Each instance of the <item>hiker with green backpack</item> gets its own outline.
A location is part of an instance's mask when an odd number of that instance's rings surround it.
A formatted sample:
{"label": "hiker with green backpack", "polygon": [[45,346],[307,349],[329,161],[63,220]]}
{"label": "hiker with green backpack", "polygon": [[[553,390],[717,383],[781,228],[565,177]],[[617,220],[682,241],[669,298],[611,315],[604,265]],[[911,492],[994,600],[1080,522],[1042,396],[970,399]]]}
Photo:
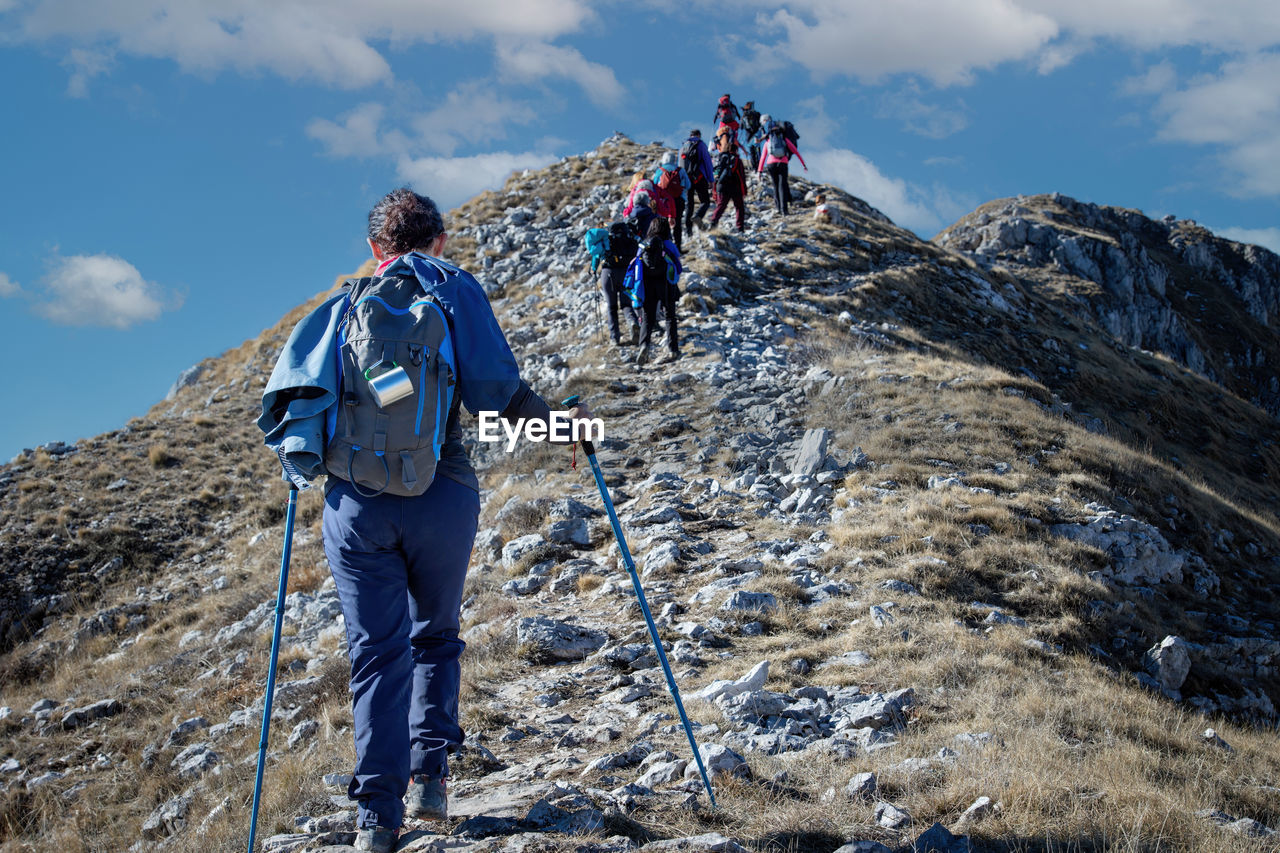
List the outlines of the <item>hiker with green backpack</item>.
{"label": "hiker with green backpack", "polygon": [[[464,740],[458,717],[462,640],[458,637],[462,591],[480,513],[479,482],[465,448],[459,405],[476,414],[495,411],[507,420],[551,421],[551,407],[524,382],[482,288],[470,274],[440,259],[448,236],[437,206],[429,199],[403,187],[385,196],[369,213],[368,242],[377,267],[373,276],[352,280],[297,324],[284,347],[267,386],[258,423],[296,489],[307,488],[307,479],[327,472],[322,525],[325,554],[339,594],[349,648],[356,763],[347,794],[358,803],[356,850],[391,853],[404,817],[446,820],[448,757]],[[590,415],[581,405],[567,413],[572,421]]]}

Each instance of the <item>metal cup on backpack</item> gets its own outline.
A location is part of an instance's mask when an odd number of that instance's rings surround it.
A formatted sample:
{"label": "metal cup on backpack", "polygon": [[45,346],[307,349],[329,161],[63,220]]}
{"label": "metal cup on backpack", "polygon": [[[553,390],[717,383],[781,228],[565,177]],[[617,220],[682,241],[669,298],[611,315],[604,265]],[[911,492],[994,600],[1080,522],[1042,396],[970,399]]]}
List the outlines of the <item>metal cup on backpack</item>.
{"label": "metal cup on backpack", "polygon": [[365,379],[369,382],[370,389],[377,404],[380,408],[385,408],[398,401],[413,394],[414,390],[410,377],[405,370],[394,362],[391,362],[391,369],[371,378],[370,373],[374,368],[364,370]]}

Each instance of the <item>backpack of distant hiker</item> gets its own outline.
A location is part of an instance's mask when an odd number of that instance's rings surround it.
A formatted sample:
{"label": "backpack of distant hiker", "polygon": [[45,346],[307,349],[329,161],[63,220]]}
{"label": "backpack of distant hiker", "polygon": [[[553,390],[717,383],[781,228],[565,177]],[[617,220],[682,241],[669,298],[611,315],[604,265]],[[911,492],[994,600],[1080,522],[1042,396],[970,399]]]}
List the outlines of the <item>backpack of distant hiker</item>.
{"label": "backpack of distant hiker", "polygon": [[[452,332],[443,308],[435,297],[427,295],[414,275],[350,279],[345,311],[337,329],[340,398],[330,422],[324,462],[328,473],[348,481],[365,497],[385,493],[403,496],[421,495],[432,484],[451,409],[457,373]],[[446,276],[467,275],[451,265],[435,261]]]}
{"label": "backpack of distant hiker", "polygon": [[682,146],[680,150],[680,164],[694,184],[700,183],[705,180],[702,170],[702,162],[697,138],[689,138]]}
{"label": "backpack of distant hiker", "polygon": [[[650,182],[654,189],[650,199],[652,209],[658,217],[665,218],[673,218],[676,214],[676,205],[671,195],[665,190],[659,189]],[[678,178],[677,179],[677,185],[679,185]]]}
{"label": "backpack of distant hiker", "polygon": [[615,222],[609,227],[607,251],[604,262],[607,267],[615,269],[621,269],[627,267],[638,251],[639,244],[632,231],[631,226],[624,222]]}
{"label": "backpack of distant hiker", "polygon": [[784,137],[793,144],[797,144],[800,138],[799,135],[791,121],[783,121],[782,128]]}
{"label": "backpack of distant hiker", "polygon": [[767,146],[768,154],[771,159],[790,160],[790,154],[784,132],[782,126],[774,125],[769,131]]}
{"label": "backpack of distant hiker", "polygon": [[645,294],[644,285],[645,268],[643,262],[643,254],[637,250],[637,254],[632,259],[627,267],[623,282],[623,290],[628,294],[632,308],[639,308],[643,306]]}
{"label": "backpack of distant hiker", "polygon": [[740,169],[740,161],[735,151],[718,152],[715,160],[713,174],[716,187],[720,188],[736,182]]}
{"label": "backpack of distant hiker", "polygon": [[608,230],[602,227],[588,229],[584,238],[586,247],[592,259],[592,268],[595,269],[603,259],[607,257],[610,246],[610,234]]}
{"label": "backpack of distant hiker", "polygon": [[753,136],[759,132],[761,113],[753,109],[744,109],[742,113],[743,127],[749,136]]}
{"label": "backpack of distant hiker", "polygon": [[658,188],[671,197],[674,198],[683,196],[683,184],[680,178],[679,167],[675,166],[669,167],[663,165],[660,169],[661,174],[657,183]]}

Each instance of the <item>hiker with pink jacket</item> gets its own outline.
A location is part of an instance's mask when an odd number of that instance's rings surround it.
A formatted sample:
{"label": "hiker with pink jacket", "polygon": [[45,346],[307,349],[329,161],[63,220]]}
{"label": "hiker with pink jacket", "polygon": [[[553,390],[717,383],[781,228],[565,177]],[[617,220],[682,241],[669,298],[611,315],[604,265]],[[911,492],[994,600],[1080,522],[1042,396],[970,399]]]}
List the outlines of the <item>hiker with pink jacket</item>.
{"label": "hiker with pink jacket", "polygon": [[768,172],[772,180],[776,210],[785,216],[788,212],[790,193],[788,183],[789,161],[792,155],[797,156],[807,172],[807,166],[795,145],[785,135],[783,125],[771,121],[766,117],[766,138],[757,171],[761,173]]}

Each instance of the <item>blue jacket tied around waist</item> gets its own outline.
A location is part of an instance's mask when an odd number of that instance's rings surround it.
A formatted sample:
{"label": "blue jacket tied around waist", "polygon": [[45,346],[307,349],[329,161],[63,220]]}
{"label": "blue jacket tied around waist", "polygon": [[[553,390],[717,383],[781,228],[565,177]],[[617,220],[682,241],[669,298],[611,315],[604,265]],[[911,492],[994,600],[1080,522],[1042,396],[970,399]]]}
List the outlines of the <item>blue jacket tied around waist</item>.
{"label": "blue jacket tied around waist", "polygon": [[[308,479],[326,472],[323,463],[325,444],[334,427],[341,380],[337,332],[347,307],[347,290],[331,296],[299,322],[288,339],[264,390],[258,426],[265,434],[264,443]],[[385,276],[415,276],[426,295],[437,297],[451,325],[458,374],[456,391],[465,407],[474,414],[484,411],[503,411],[520,385],[518,366],[481,287],[471,274],[438,259],[414,252],[396,258],[381,274]]]}

